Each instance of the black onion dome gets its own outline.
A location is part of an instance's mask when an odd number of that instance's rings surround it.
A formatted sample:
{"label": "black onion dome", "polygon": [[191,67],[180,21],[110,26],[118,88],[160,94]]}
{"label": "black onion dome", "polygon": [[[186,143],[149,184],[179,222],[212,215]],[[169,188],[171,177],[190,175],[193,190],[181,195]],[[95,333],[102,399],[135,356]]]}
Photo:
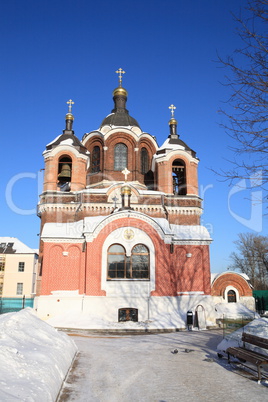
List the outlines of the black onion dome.
{"label": "black onion dome", "polygon": [[100,128],[106,125],[115,126],[135,126],[140,128],[139,124],[136,119],[130,116],[128,110],[126,109],[127,95],[127,91],[120,86],[113,91],[114,108],[108,116],[104,118],[101,124]]}

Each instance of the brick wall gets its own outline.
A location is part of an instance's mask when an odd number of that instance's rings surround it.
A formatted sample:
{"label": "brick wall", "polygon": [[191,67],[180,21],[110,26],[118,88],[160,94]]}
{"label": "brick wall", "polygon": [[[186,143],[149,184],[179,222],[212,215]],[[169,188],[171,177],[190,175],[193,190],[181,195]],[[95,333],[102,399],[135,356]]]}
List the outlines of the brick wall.
{"label": "brick wall", "polygon": [[229,273],[223,274],[216,278],[212,285],[212,296],[223,296],[226,288],[229,286],[231,286],[237,289],[239,293],[240,296],[252,296],[252,290],[248,283],[241,275],[234,273]]}

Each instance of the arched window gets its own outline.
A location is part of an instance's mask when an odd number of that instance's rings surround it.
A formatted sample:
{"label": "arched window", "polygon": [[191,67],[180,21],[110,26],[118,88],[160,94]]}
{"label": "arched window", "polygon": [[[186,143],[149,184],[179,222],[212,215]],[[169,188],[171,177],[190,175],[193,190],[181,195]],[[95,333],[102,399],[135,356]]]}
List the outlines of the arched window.
{"label": "arched window", "polygon": [[124,278],[126,274],[127,266],[127,258],[126,256],[124,247],[118,244],[111,245],[108,251],[108,279]]}
{"label": "arched window", "polygon": [[114,149],[114,170],[119,171],[121,171],[125,169],[123,168],[127,168],[128,160],[127,159],[128,154],[128,150],[126,145],[122,143],[119,143],[118,145],[117,143]]}
{"label": "arched window", "polygon": [[173,191],[174,195],[186,195],[187,191],[186,184],[186,172],[185,165],[184,161],[180,160],[181,159],[177,159],[173,162],[172,167],[173,188]]}
{"label": "arched window", "polygon": [[227,294],[228,303],[233,303],[231,302],[235,303],[236,301],[236,294],[234,290],[229,290]]}
{"label": "arched window", "polygon": [[125,250],[123,246],[119,244],[114,244],[109,247],[108,251],[107,260],[107,280],[118,279],[149,279],[149,251],[147,247],[141,244],[134,246],[130,257],[126,256]]}
{"label": "arched window", "polygon": [[100,147],[98,146],[94,146],[92,153],[91,170],[92,173],[96,173],[100,171]]}
{"label": "arched window", "polygon": [[141,150],[141,172],[142,174],[146,174],[148,172],[149,168],[149,158],[147,149],[143,147]]}
{"label": "arched window", "polygon": [[149,277],[149,251],[146,246],[142,245],[143,244],[139,244],[135,246],[134,246],[132,250],[131,262],[132,278],[140,278],[148,279]]}
{"label": "arched window", "polygon": [[60,191],[70,191],[70,185],[72,173],[72,161],[70,157],[62,157],[59,159],[58,168],[58,185],[60,189]]}

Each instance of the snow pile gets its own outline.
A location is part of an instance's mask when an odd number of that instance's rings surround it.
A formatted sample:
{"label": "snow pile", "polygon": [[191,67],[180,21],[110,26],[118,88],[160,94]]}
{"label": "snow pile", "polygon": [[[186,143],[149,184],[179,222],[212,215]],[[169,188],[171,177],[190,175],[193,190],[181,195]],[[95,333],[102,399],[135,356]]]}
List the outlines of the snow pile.
{"label": "snow pile", "polygon": [[[268,339],[268,318],[263,317],[255,319],[248,324],[226,336],[220,343],[217,347],[217,351],[220,353],[225,353],[228,347],[235,347],[239,346],[242,347],[243,343],[241,339],[242,337],[242,333],[244,332],[248,333]],[[261,350],[255,346],[251,346],[247,343],[247,348],[254,350],[263,354],[268,355],[268,350],[262,349]]]}
{"label": "snow pile", "polygon": [[248,309],[247,307],[240,303],[219,303],[215,305],[216,318],[231,317],[229,318],[242,317],[240,316],[246,317],[257,318],[260,316],[255,312],[253,311]]}
{"label": "snow pile", "polygon": [[39,400],[48,402],[55,401],[64,379],[75,355],[77,349],[74,343],[66,334],[57,332],[54,328],[49,325],[35,316],[32,309],[28,308],[19,312],[0,315],[0,336],[1,340],[0,349],[0,377],[1,381],[0,396],[0,401],[21,401],[34,402]]}

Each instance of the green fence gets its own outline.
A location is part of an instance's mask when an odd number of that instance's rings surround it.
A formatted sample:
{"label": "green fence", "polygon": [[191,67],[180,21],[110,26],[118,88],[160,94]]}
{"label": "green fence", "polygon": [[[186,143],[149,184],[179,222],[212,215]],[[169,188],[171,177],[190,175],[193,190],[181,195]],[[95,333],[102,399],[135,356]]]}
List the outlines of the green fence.
{"label": "green fence", "polygon": [[255,298],[256,310],[259,314],[263,314],[266,311],[268,311],[268,290],[253,290],[253,297]]}
{"label": "green fence", "polygon": [[27,307],[31,307],[32,309],[34,300],[33,298],[20,297],[22,298],[0,298],[0,314],[4,314],[4,313],[20,311],[22,309]]}

